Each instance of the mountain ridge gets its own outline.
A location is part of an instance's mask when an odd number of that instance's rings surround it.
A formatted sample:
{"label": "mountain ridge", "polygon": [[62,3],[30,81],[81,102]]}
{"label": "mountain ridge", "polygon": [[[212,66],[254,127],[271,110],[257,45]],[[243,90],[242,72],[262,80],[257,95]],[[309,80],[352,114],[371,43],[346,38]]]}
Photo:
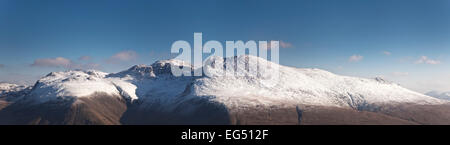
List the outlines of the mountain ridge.
{"label": "mountain ridge", "polygon": [[[194,67],[178,60],[162,60],[150,65],[136,65],[119,73],[108,73],[92,70],[73,70],[61,72],[53,72],[38,80],[35,85],[20,97],[9,103],[11,107],[5,106],[3,110],[21,112],[29,107],[46,110],[58,108],[67,108],[61,114],[72,114],[72,124],[83,124],[83,120],[95,124],[101,124],[103,119],[107,118],[106,124],[117,124],[123,122],[138,124],[157,124],[161,123],[186,124],[217,124],[242,123],[242,113],[250,111],[250,114],[259,114],[264,116],[271,112],[290,114],[283,123],[296,124],[300,122],[297,117],[299,106],[316,106],[322,110],[328,110],[323,108],[334,108],[350,114],[354,110],[356,115],[366,111],[376,112],[387,106],[402,104],[408,104],[416,106],[439,106],[444,105],[448,102],[437,99],[412,91],[380,78],[368,79],[336,75],[328,71],[317,69],[303,69],[283,66],[279,66],[279,79],[281,83],[266,85],[267,82],[274,83],[273,79],[268,81],[261,77],[273,72],[264,70],[251,75],[252,68],[257,71],[257,66],[246,66],[245,64],[251,61],[276,65],[259,57],[243,55],[238,57],[231,58],[211,57],[208,61],[214,61],[209,65],[203,66],[204,70],[212,72],[213,76],[173,76],[170,70],[172,66],[190,67],[192,72]],[[234,69],[245,73],[235,76],[219,76],[221,66],[230,66],[234,65]],[[36,116],[41,119],[34,118],[27,122],[35,124],[36,120],[42,120],[42,115],[46,116],[45,110],[38,113],[27,116]],[[80,119],[73,115],[74,110],[85,110]],[[110,108],[101,111],[110,113],[95,113],[97,108]],[[112,107],[100,102],[98,100],[105,102],[111,102]],[[37,121],[44,124],[55,122],[47,121]],[[55,123],[69,123],[60,120]],[[121,107],[120,111],[110,111]],[[378,113],[371,116],[381,117]],[[245,122],[253,122],[247,118]],[[103,107],[95,106],[102,103]],[[231,70],[223,70],[227,73]],[[65,107],[61,104],[70,105]]]}

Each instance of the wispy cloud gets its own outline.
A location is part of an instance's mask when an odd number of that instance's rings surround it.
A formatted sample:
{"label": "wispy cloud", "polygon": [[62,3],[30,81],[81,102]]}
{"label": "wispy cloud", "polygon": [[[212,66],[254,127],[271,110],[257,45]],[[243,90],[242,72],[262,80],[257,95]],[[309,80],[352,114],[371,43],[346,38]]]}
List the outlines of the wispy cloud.
{"label": "wispy cloud", "polygon": [[77,60],[86,61],[90,60],[93,58],[90,56],[82,56]]}
{"label": "wispy cloud", "polygon": [[414,63],[419,64],[433,64],[431,65],[439,64],[442,62],[438,60],[435,60],[431,59],[426,56],[422,56]]}
{"label": "wispy cloud", "polygon": [[125,61],[129,61],[136,60],[138,56],[138,55],[135,51],[129,50],[125,51],[122,51],[118,53],[117,53],[110,57],[107,61],[109,63],[117,63]]}
{"label": "wispy cloud", "polygon": [[391,56],[391,52],[387,51],[386,51],[381,52],[385,55],[389,56],[390,54]]}
{"label": "wispy cloud", "polygon": [[348,61],[351,62],[357,62],[362,60],[363,58],[363,56],[359,55],[353,55],[349,57]]}
{"label": "wispy cloud", "polygon": [[84,64],[80,63],[76,63],[73,61],[69,59],[62,57],[57,57],[55,58],[46,58],[36,59],[32,65],[31,63],[31,66],[36,67],[54,67],[58,68],[77,69],[96,69],[100,68],[100,65],[95,63],[88,63]]}
{"label": "wispy cloud", "polygon": [[41,67],[60,67],[69,68],[71,66],[72,62],[71,60],[61,57],[58,57],[54,58],[48,58],[36,59],[32,65],[30,66]]}
{"label": "wispy cloud", "polygon": [[291,48],[293,46],[292,43],[287,42],[283,41],[280,41],[279,43],[281,48]]}

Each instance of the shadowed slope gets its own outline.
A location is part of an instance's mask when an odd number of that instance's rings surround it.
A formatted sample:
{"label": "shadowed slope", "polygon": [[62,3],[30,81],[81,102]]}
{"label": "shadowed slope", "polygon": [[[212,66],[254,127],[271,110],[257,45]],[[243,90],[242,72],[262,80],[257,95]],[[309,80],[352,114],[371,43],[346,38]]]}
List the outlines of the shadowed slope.
{"label": "shadowed slope", "polygon": [[63,124],[74,125],[78,124],[82,125],[91,124],[120,124],[119,120],[126,108],[126,101],[117,97],[112,97],[102,93],[96,93],[88,97],[82,98],[78,100],[62,100],[58,101],[54,100],[40,104],[28,104],[24,102],[17,102],[10,105],[0,111],[0,124],[38,124],[42,125],[59,124]]}
{"label": "shadowed slope", "polygon": [[406,120],[420,124],[438,125],[441,124],[450,124],[450,104],[430,105],[407,104],[386,104],[371,108],[366,108],[365,110],[387,115],[392,116]]}
{"label": "shadowed slope", "polygon": [[0,98],[0,110],[1,110],[7,106],[8,105],[10,104],[2,98]]}

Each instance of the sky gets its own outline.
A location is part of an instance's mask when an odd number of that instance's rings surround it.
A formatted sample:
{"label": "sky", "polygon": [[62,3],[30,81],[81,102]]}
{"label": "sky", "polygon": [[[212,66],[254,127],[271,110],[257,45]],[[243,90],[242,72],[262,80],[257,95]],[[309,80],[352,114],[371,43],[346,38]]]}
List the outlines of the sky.
{"label": "sky", "polygon": [[169,54],[172,43],[178,40],[185,40],[193,44],[193,34],[200,31],[203,35],[203,41],[216,40],[225,44],[226,40],[261,41],[279,40],[282,44],[280,51],[280,64],[290,66],[305,68],[320,68],[337,74],[369,78],[382,77],[410,89],[423,93],[430,91],[450,91],[450,1],[446,0],[279,0],[275,1],[263,0],[192,0],[188,1],[156,0],[149,1],[128,0],[0,0],[0,82],[26,83],[31,84],[41,77],[53,71],[62,71],[70,69],[95,69],[107,72],[117,72],[128,68],[136,64],[152,64],[155,60],[173,58],[177,54]]}

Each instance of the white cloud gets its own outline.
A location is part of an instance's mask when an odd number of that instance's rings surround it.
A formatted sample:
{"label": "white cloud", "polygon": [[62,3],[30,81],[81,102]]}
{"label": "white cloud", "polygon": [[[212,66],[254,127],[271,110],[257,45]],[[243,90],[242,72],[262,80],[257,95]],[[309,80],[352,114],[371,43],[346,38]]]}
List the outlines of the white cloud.
{"label": "white cloud", "polygon": [[68,59],[61,57],[58,57],[54,58],[50,58],[36,59],[32,65],[30,66],[41,67],[63,67],[68,68],[72,65],[72,61]]}
{"label": "white cloud", "polygon": [[136,60],[136,59],[138,56],[136,52],[131,50],[126,50],[128,51],[122,51],[118,53],[115,54],[108,59],[107,62],[112,63],[117,63],[123,61],[129,61]]}
{"label": "white cloud", "polygon": [[386,55],[391,55],[391,52],[387,51],[383,51],[382,53]]}
{"label": "white cloud", "polygon": [[362,60],[363,58],[363,56],[359,55],[353,55],[349,57],[349,62],[357,62]]}
{"label": "white cloud", "polygon": [[428,64],[436,65],[434,64],[440,64],[441,62],[437,60],[430,59],[426,56],[422,56],[414,63],[419,64],[425,64],[423,63]]}

